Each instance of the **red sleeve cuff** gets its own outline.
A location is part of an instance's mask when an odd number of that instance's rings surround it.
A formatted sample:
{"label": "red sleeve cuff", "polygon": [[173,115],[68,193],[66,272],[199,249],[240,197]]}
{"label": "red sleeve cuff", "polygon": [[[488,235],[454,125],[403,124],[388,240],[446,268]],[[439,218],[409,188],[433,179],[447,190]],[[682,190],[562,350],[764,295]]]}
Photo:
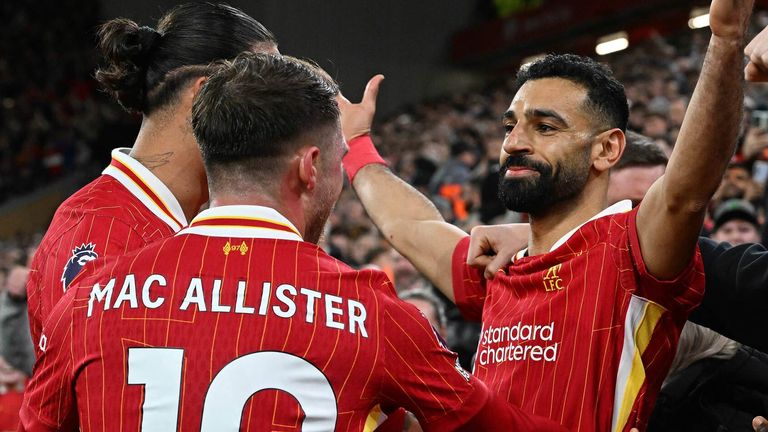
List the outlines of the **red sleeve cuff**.
{"label": "red sleeve cuff", "polygon": [[467,259],[470,237],[467,236],[459,242],[454,250],[452,258],[452,283],[455,303],[465,319],[478,322],[482,320],[482,314],[486,291],[486,282],[483,275],[482,270],[471,267],[467,264]]}
{"label": "red sleeve cuff", "polygon": [[376,148],[369,135],[363,135],[352,139],[348,142],[349,152],[343,157],[343,165],[351,184],[359,170],[370,164],[378,164],[387,165],[386,161],[380,156]]}
{"label": "red sleeve cuff", "polygon": [[698,244],[688,264],[676,277],[666,280],[659,279],[648,272],[644,261],[637,231],[636,219],[637,209],[634,209],[628,218],[627,224],[629,240],[628,240],[632,263],[638,277],[637,290],[635,294],[659,304],[674,314],[688,314],[699,305],[703,298],[705,282],[702,260]]}

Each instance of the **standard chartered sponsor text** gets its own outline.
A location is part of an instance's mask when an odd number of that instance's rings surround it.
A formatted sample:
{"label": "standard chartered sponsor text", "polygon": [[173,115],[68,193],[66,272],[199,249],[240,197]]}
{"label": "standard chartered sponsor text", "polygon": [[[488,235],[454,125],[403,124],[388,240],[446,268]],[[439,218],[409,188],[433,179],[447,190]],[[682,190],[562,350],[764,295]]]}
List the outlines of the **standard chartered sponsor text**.
{"label": "standard chartered sponsor text", "polygon": [[498,327],[490,325],[481,332],[480,349],[478,356],[478,360],[481,365],[495,364],[510,361],[542,361],[551,362],[556,361],[560,342],[553,342],[554,328],[554,321],[544,325],[523,324],[521,321],[513,325]]}

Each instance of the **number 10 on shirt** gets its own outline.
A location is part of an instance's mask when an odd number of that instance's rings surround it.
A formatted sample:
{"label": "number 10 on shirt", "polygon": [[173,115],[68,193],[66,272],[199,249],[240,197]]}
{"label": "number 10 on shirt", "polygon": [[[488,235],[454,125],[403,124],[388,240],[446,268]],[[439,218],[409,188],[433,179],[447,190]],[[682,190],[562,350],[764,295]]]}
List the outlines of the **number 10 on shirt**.
{"label": "number 10 on shirt", "polygon": [[[274,389],[287,392],[297,400],[305,415],[301,431],[314,432],[334,430],[337,416],[337,408],[334,392],[328,380],[321,371],[305,359],[284,352],[264,351],[244,355],[229,362],[216,375],[208,387],[202,411],[201,432],[226,431],[239,431],[244,406],[253,394],[266,389]],[[180,402],[182,373],[184,365],[184,350],[177,348],[128,348],[128,370],[127,385],[145,385],[145,394],[142,409],[141,432],[147,432],[177,430],[178,415]]]}

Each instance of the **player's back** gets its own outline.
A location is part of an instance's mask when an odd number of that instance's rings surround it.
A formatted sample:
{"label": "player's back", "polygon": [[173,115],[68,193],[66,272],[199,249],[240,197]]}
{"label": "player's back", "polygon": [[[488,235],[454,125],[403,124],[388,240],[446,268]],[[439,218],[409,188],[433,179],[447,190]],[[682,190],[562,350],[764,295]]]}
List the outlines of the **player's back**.
{"label": "player's back", "polygon": [[[468,376],[455,367],[455,356],[440,347],[431,328],[412,306],[399,302],[383,273],[375,271],[355,271],[325,254],[318,246],[302,241],[290,225],[278,222],[276,217],[255,219],[202,219],[176,235],[128,256],[93,263],[94,277],[85,275],[73,285],[72,326],[73,377],[81,426],[85,431],[106,429],[145,430],[198,430],[364,430],[367,415],[374,406],[404,399],[405,393],[420,404],[410,407],[427,420],[447,416],[472,394],[467,391]],[[454,394],[431,390],[427,369],[440,370],[439,383]]]}
{"label": "player's back", "polygon": [[173,234],[187,223],[174,196],[152,173],[127,154],[129,149],[115,149],[112,154],[112,162],[102,175],[70,196],[57,210],[32,262],[30,275],[27,285],[30,321],[33,340],[37,346],[42,322],[63,295],[68,285],[86,263],[95,259],[121,255]]}

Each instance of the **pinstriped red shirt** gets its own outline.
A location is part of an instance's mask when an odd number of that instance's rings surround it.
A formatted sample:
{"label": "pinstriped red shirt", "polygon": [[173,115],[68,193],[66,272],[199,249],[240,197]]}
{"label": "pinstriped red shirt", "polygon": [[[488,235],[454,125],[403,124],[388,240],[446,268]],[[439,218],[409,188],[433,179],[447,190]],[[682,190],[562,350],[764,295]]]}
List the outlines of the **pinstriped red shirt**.
{"label": "pinstriped red shirt", "polygon": [[247,206],[228,206],[206,210],[177,235],[120,258],[94,261],[74,283],[46,322],[44,333],[47,343],[25,397],[21,415],[24,426],[46,431],[79,421],[82,431],[191,430],[356,431],[366,430],[366,419],[373,406],[403,406],[415,413],[427,430],[445,429],[476,414],[488,397],[487,387],[457,366],[456,355],[443,347],[426,319],[412,306],[398,300],[391,284],[382,271],[356,271],[327,255],[316,245],[304,242],[289,221],[270,208]]}
{"label": "pinstriped red shirt", "polygon": [[180,205],[169,189],[146,168],[128,155],[129,149],[117,149],[112,152],[112,162],[98,178],[75,193],[58,208],[48,229],[33,259],[27,289],[31,333],[39,356],[39,339],[43,322],[59,299],[63,296],[68,285],[86,263],[94,259],[125,254],[155,241],[172,235],[187,224],[186,219]]}
{"label": "pinstriped red shirt", "polygon": [[575,431],[627,431],[634,426],[644,431],[658,392],[674,356],[678,338],[689,313],[700,303],[704,289],[703,267],[698,250],[687,268],[674,280],[659,281],[647,272],[641,254],[635,222],[637,212],[627,200],[612,206],[556,243],[549,253],[528,257],[521,252],[507,269],[507,275],[499,273],[493,281],[484,281],[482,272],[466,265],[468,238],[460,243],[454,252],[453,277],[456,302],[465,316],[483,323],[473,374],[526,412],[548,417]]}

